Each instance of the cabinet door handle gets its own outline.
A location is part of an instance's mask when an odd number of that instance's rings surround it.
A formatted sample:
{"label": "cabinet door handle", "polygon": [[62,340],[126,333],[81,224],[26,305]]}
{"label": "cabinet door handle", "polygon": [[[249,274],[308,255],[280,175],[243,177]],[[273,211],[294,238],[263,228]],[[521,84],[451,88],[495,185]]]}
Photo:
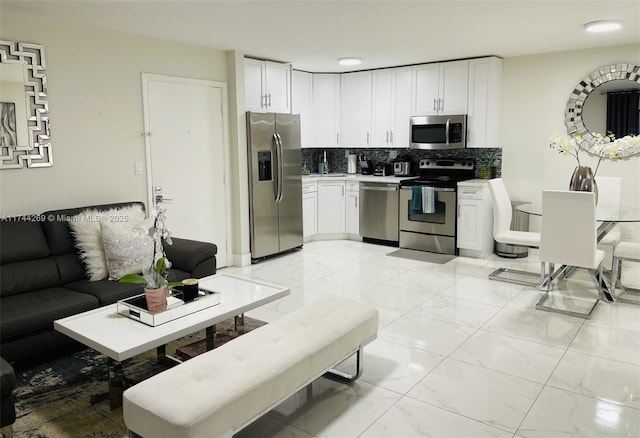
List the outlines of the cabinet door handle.
{"label": "cabinet door handle", "polygon": [[386,131],[386,142],[388,145],[389,141],[389,131]]}
{"label": "cabinet door handle", "polygon": [[393,139],[393,131],[390,131],[390,144],[393,144],[394,140]]}
{"label": "cabinet door handle", "polygon": [[439,103],[438,107],[440,112],[444,111],[444,103],[443,99],[438,99]]}
{"label": "cabinet door handle", "polygon": [[370,139],[370,134],[368,131],[366,137],[367,138],[366,143],[368,145],[369,145]]}
{"label": "cabinet door handle", "polygon": [[339,137],[339,133],[336,133],[336,144],[339,145],[340,143]]}
{"label": "cabinet door handle", "polygon": [[437,105],[438,107],[438,99],[434,98],[433,101],[433,110],[436,111],[438,110]]}

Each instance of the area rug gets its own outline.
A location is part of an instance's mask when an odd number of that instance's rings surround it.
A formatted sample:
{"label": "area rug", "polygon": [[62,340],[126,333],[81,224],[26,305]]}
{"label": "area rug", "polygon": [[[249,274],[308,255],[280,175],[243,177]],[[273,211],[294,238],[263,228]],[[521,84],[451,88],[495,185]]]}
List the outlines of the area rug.
{"label": "area rug", "polygon": [[388,254],[387,256],[402,258],[417,261],[427,262],[431,263],[440,264],[444,264],[454,259],[456,256],[453,255],[439,254],[422,251],[413,250],[407,249],[401,249]]}
{"label": "area rug", "polygon": [[[16,372],[16,422],[14,426],[14,437],[43,438],[96,437],[128,437],[127,430],[122,419],[122,408],[110,411],[108,397],[107,360],[105,356],[89,348],[60,358],[54,359],[28,369]],[[124,362],[125,387],[129,387],[167,368],[156,362],[155,351],[134,357]],[[175,354],[176,350],[204,339],[204,330],[171,343],[167,347],[167,354]],[[232,320],[217,325],[217,346],[221,345],[235,336]],[[245,316],[245,330],[250,331],[266,323]]]}

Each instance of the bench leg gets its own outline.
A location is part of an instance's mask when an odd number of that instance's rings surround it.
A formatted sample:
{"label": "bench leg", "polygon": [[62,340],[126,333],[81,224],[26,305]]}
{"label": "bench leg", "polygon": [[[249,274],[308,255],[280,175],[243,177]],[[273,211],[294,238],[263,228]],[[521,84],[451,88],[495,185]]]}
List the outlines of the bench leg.
{"label": "bench leg", "polygon": [[334,369],[329,370],[325,373],[325,377],[344,382],[352,382],[356,380],[360,377],[362,370],[362,348],[360,348],[351,356],[355,356],[356,365],[355,374],[350,374]]}

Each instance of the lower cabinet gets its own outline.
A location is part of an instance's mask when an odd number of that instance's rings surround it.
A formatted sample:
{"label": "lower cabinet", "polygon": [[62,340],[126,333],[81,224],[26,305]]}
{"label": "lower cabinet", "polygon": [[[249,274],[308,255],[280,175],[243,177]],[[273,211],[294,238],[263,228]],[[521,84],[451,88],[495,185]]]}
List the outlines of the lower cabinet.
{"label": "lower cabinet", "polygon": [[318,210],[317,205],[318,201],[317,186],[316,182],[303,183],[302,194],[303,216],[303,237],[306,238],[314,235],[318,233],[317,218],[317,214]]}
{"label": "lower cabinet", "polygon": [[349,234],[359,235],[359,182],[347,182],[346,184],[345,214],[345,220],[346,232]]}
{"label": "lower cabinet", "polygon": [[493,213],[491,195],[487,183],[468,185],[464,183],[458,183],[458,221],[457,244],[460,255],[475,257],[486,257],[492,253],[493,249]]}
{"label": "lower cabinet", "polygon": [[319,234],[345,233],[345,181],[317,181],[317,226]]}

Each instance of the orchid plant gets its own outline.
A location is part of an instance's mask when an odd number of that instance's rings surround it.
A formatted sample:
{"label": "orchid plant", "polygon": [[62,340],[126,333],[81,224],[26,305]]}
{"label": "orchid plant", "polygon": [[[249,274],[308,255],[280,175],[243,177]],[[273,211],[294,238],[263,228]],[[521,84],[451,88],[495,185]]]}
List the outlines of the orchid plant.
{"label": "orchid plant", "polygon": [[168,282],[167,278],[168,274],[167,270],[168,266],[168,261],[163,246],[163,241],[170,245],[172,244],[171,233],[165,224],[166,216],[166,208],[155,206],[151,213],[154,218],[153,226],[149,230],[149,235],[154,243],[153,257],[150,268],[141,274],[128,274],[122,277],[119,281],[125,283],[144,284],[147,289],[155,289],[163,287],[170,287],[180,285],[180,282]]}
{"label": "orchid plant", "polygon": [[[623,152],[631,149],[640,147],[640,137],[631,135],[618,139],[611,133],[605,135],[598,133],[592,133],[595,139],[594,146],[603,153],[599,155],[597,164],[593,176],[597,173],[598,169],[603,158],[612,159],[622,159],[624,156]],[[571,155],[576,159],[578,166],[582,166],[580,159],[580,144],[582,141],[582,136],[577,134],[572,137],[568,137],[560,135],[555,135],[550,138],[550,148],[555,149],[563,155]]]}

